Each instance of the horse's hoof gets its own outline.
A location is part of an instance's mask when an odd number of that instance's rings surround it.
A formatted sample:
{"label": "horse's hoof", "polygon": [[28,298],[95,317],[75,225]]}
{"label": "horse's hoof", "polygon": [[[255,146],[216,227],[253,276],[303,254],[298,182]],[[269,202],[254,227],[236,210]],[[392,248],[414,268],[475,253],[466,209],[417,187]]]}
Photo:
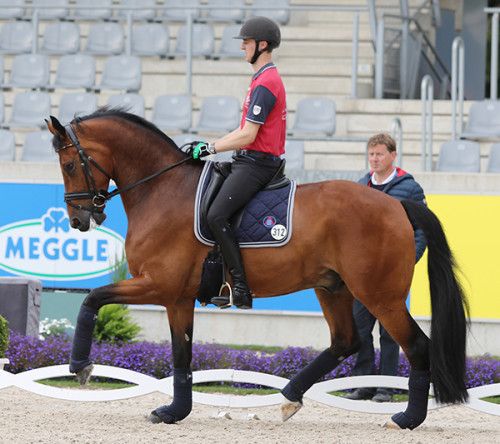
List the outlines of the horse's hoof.
{"label": "horse's hoof", "polygon": [[85,386],[89,383],[92,372],[94,367],[93,364],[89,364],[81,370],[76,373],[76,377],[81,387]]}
{"label": "horse's hoof", "polygon": [[389,429],[402,430],[392,419],[391,417],[383,426],[384,428]]}
{"label": "horse's hoof", "polygon": [[155,411],[154,411],[149,414],[149,416],[145,419],[149,422],[155,424],[162,423],[163,421],[156,413]]}
{"label": "horse's hoof", "polygon": [[302,408],[303,404],[302,402],[284,402],[281,406],[282,421],[284,422],[288,420],[289,419]]}

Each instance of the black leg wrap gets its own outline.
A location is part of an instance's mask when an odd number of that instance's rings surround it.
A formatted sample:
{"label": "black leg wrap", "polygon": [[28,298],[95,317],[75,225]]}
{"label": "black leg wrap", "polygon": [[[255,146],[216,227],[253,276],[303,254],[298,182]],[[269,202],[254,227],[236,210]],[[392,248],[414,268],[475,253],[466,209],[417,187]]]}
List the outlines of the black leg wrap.
{"label": "black leg wrap", "polygon": [[309,364],[292,378],[288,384],[281,390],[282,395],[290,401],[295,402],[302,402],[303,394],[319,379],[334,369],[339,365],[340,361],[333,355],[328,348],[321,353]]}
{"label": "black leg wrap", "polygon": [[82,305],[79,312],[74,336],[72,345],[70,361],[70,372],[76,373],[92,363],[89,358],[91,350],[93,334],[98,314],[98,309],[94,309],[84,305]]}
{"label": "black leg wrap", "polygon": [[412,430],[421,424],[425,420],[427,413],[428,396],[430,387],[430,372],[426,371],[410,370],[409,383],[409,397],[408,406],[405,412],[396,413],[391,419],[402,429],[408,429]]}
{"label": "black leg wrap", "polygon": [[173,372],[174,384],[174,401],[169,405],[160,407],[153,411],[152,414],[158,416],[164,423],[171,424],[178,422],[185,418],[190,414],[192,407],[192,373],[190,368],[174,368]]}

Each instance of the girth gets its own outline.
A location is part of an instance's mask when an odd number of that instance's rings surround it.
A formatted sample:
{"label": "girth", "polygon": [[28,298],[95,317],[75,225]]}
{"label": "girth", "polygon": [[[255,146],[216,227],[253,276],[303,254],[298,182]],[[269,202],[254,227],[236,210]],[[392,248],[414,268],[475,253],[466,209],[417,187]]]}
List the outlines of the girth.
{"label": "girth", "polygon": [[[213,166],[209,182],[202,200],[200,206],[201,217],[204,224],[208,226],[206,217],[209,209],[221,187],[224,181],[230,173],[232,164],[231,162],[216,162]],[[285,159],[281,159],[279,167],[272,179],[263,187],[261,191],[278,189],[289,185],[290,179],[284,173],[286,161]],[[230,222],[233,229],[236,231],[239,227],[241,223],[245,208],[245,206],[232,217]]]}

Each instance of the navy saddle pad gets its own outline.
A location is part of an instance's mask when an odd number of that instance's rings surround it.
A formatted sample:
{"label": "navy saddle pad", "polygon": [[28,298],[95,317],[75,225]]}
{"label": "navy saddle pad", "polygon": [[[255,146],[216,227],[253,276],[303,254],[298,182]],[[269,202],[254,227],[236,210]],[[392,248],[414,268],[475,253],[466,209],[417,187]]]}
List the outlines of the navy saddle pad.
{"label": "navy saddle pad", "polygon": [[[272,247],[283,246],[290,240],[292,233],[292,225],[293,205],[296,188],[296,182],[291,180],[288,185],[278,189],[260,191],[245,208],[241,223],[236,232],[241,247]],[[214,164],[212,161],[206,161],[198,184],[195,201],[194,232],[199,241],[210,246],[214,245],[214,238],[210,231],[201,220],[200,205],[208,184]]]}

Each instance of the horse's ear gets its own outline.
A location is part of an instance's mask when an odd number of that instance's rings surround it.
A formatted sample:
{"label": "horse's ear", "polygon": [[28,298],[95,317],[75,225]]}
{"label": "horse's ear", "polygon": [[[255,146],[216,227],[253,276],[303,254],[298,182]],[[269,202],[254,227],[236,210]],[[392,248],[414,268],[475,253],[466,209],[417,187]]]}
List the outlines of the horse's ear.
{"label": "horse's ear", "polygon": [[64,137],[66,135],[66,131],[64,127],[59,121],[57,118],[51,115],[50,117],[51,121],[51,122],[45,119],[45,121],[50,132],[55,135],[57,133],[58,133],[60,137]]}

